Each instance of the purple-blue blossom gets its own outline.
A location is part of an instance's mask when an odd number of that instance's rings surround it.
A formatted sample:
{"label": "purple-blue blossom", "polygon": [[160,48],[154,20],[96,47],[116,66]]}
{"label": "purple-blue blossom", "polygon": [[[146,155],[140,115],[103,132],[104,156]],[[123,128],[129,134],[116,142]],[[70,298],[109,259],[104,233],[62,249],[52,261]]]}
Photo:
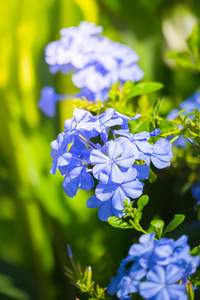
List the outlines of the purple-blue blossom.
{"label": "purple-blue blossom", "polygon": [[[124,200],[130,201],[139,198],[143,191],[143,184],[141,180],[148,179],[149,173],[149,164],[151,160],[157,168],[163,168],[170,165],[170,160],[172,156],[171,145],[166,139],[156,137],[157,141],[153,146],[151,139],[151,134],[148,132],[141,132],[133,135],[129,130],[128,122],[138,119],[139,115],[131,118],[118,112],[114,109],[110,108],[103,113],[97,116],[93,116],[89,111],[74,108],[73,118],[65,121],[64,126],[65,130],[59,134],[57,139],[51,143],[52,150],[51,155],[53,159],[50,173],[55,174],[58,169],[64,178],[63,187],[66,194],[70,197],[74,197],[77,193],[79,189],[90,190],[94,187],[94,177],[99,181],[95,190],[95,195],[87,200],[87,207],[99,207],[98,215],[101,220],[107,221],[108,217],[112,216],[123,217]],[[152,135],[157,135],[158,131]],[[118,130],[115,129],[117,125]]]}
{"label": "purple-blue blossom", "polygon": [[[140,197],[143,191],[144,184],[137,179],[137,172],[136,168],[131,167],[127,169],[122,168],[122,173],[121,180],[116,180],[119,182],[115,182],[110,179],[106,184],[100,181],[95,190],[96,197],[92,197],[87,200],[87,207],[100,207],[98,215],[101,220],[106,221],[108,217],[112,216],[113,214],[120,217],[124,215],[121,211],[125,208],[123,202],[123,201],[127,199],[130,204],[130,199],[135,199]],[[103,208],[106,205],[109,209],[106,210],[106,215]]]}
{"label": "purple-blue blossom", "polygon": [[158,300],[163,299],[183,299],[187,300],[186,289],[185,285],[180,283],[178,285],[177,282],[181,280],[182,276],[182,273],[180,272],[180,268],[175,265],[170,265],[165,268],[161,266],[157,265],[155,265],[147,274],[146,279],[147,277],[147,281],[141,283],[140,286],[140,295],[144,297],[146,299],[153,299]]}
{"label": "purple-blue blossom", "polygon": [[38,105],[40,108],[47,116],[52,117],[55,115],[55,109],[56,103],[57,101],[62,99],[62,96],[57,94],[56,93],[53,87],[47,86],[41,90],[41,97],[39,102]]}
{"label": "purple-blue blossom", "polygon": [[[45,49],[46,62],[50,67],[50,72],[55,73],[60,72],[66,74],[73,73],[72,77],[72,81],[75,86],[81,89],[79,93],[75,97],[85,97],[88,101],[93,102],[97,100],[102,102],[107,100],[109,91],[112,85],[118,82],[122,84],[128,81],[132,81],[136,82],[142,79],[144,74],[137,64],[139,58],[136,52],[129,47],[119,43],[111,41],[106,37],[98,35],[102,33],[102,27],[94,24],[84,21],[79,24],[79,27],[71,27],[60,30],[61,36],[60,40],[55,41],[48,44]],[[55,109],[55,97],[46,95],[42,95],[40,102],[40,108],[50,116],[54,115]]]}
{"label": "purple-blue blossom", "polygon": [[134,244],[130,247],[128,255],[122,262],[118,270],[118,275],[114,278],[113,278],[108,286],[108,293],[112,295],[116,293],[118,298],[123,299],[123,297],[128,297],[132,294],[137,293],[146,299],[157,300],[164,299],[169,300],[173,299],[174,300],[187,299],[186,286],[187,278],[195,272],[200,263],[199,256],[190,256],[190,248],[187,242],[187,236],[183,235],[179,239],[175,241],[172,239],[163,238],[159,240],[155,240],[155,233],[140,236],[138,244]]}
{"label": "purple-blue blossom", "polygon": [[132,166],[135,160],[135,157],[133,153],[129,151],[124,151],[124,150],[120,143],[115,141],[109,141],[109,142],[105,144],[107,155],[103,154],[100,150],[92,150],[91,152],[90,159],[91,163],[95,165],[93,168],[93,173],[94,177],[101,181],[101,182],[106,183],[110,180],[114,182],[119,183],[123,180],[123,175],[119,167],[120,166],[121,167],[128,168]]}
{"label": "purple-blue blossom", "polygon": [[170,165],[170,162],[173,156],[173,154],[170,142],[167,139],[161,138],[154,144],[153,148],[153,152],[151,155],[151,159],[152,163],[157,167],[155,168],[161,169],[166,167]]}

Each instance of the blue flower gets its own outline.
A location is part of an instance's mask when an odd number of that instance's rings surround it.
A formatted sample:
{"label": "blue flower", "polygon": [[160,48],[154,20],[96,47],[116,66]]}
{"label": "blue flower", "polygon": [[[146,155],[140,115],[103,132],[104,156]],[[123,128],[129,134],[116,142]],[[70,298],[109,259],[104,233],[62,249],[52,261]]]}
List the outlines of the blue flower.
{"label": "blue flower", "polygon": [[65,137],[65,133],[64,132],[60,134],[59,133],[58,139],[52,142],[51,145],[52,149],[51,154],[52,159],[53,157],[53,164],[50,171],[52,175],[56,173],[56,169],[60,166],[65,166],[69,164],[71,160],[72,155],[69,153],[68,153],[66,148],[67,146]]}
{"label": "blue flower", "polygon": [[120,143],[113,141],[109,141],[107,144],[107,152],[108,156],[104,154],[99,150],[92,150],[91,152],[90,159],[91,163],[95,165],[93,168],[93,175],[99,180],[105,183],[106,183],[110,180],[114,182],[120,183],[123,179],[123,175],[118,166],[129,168],[133,163],[135,159],[135,157],[132,152],[127,151],[125,152],[120,144]]}
{"label": "blue flower", "polygon": [[122,300],[131,300],[130,296],[126,295],[126,296],[119,298]]}
{"label": "blue flower", "polygon": [[[154,153],[153,152],[153,146],[149,143],[147,141],[150,137],[150,133],[148,132],[143,132],[135,134],[130,133],[124,130],[123,130],[116,131],[116,134],[119,134],[124,136],[120,137],[117,139],[123,147],[125,149],[130,149],[133,153],[135,155],[136,159],[142,159],[149,164],[150,160],[150,154]],[[145,158],[144,160],[144,155],[148,155],[148,162]]]}
{"label": "blue flower", "polygon": [[164,167],[170,166],[170,162],[172,158],[173,154],[171,145],[169,141],[167,139],[161,138],[154,144],[153,148],[153,152],[151,156],[151,160],[154,165],[159,169],[166,168]]}
{"label": "blue flower", "polygon": [[[141,116],[137,115],[132,119],[110,108],[98,116],[93,116],[90,112],[79,109],[74,109],[73,118],[65,121],[64,125],[65,129],[51,145],[52,149],[51,154],[53,162],[50,172],[55,175],[57,167],[64,178],[63,188],[66,194],[70,197],[74,197],[79,189],[91,190],[94,184],[93,176],[99,181],[95,192],[95,196],[88,199],[87,204],[88,207],[99,207],[98,215],[101,220],[107,221],[108,217],[112,216],[123,217],[125,212],[123,212],[124,206],[123,201],[138,198],[142,193],[144,184],[139,181],[149,177],[149,166],[138,159],[142,159],[147,162],[142,156],[148,156],[149,163],[151,157],[160,168],[169,165],[169,160],[172,154],[170,148],[170,144],[166,144],[165,139],[158,140],[155,145],[151,145],[148,141],[151,133],[145,132],[134,134],[129,133],[128,124],[129,120],[135,120]],[[116,131],[114,129],[115,125],[122,128]],[[115,134],[122,135],[116,139]],[[97,136],[99,143],[95,142]]]}
{"label": "blue flower", "polygon": [[144,184],[140,182],[140,181],[136,179],[137,173],[136,169],[130,168],[126,171],[122,172],[122,176],[121,181],[120,183],[109,181],[105,184],[101,182],[98,185],[95,191],[95,193],[98,199],[104,202],[109,200],[112,199],[112,204],[114,208],[118,210],[122,210],[125,208],[123,204],[124,199],[125,200],[130,200],[130,198],[134,199],[140,197],[142,193]]}
{"label": "blue flower", "polygon": [[[89,23],[85,21],[80,23],[78,27],[71,27],[60,31],[61,35],[61,39],[47,45],[45,49],[46,61],[50,66],[50,71],[53,73],[60,72],[68,74],[74,72],[72,76],[72,81],[75,86],[82,89],[75,97],[84,97],[89,101],[94,102],[95,100],[104,101],[108,100],[108,93],[112,85],[121,82],[122,84],[127,81],[132,81],[136,82],[142,79],[144,75],[143,71],[139,67],[136,63],[139,59],[137,53],[130,48],[117,42],[110,41],[108,38],[102,36],[98,36],[102,31],[102,27],[97,26],[93,23]],[[55,98],[43,95],[39,105],[50,116],[54,115]],[[49,108],[44,107],[47,105]]]}
{"label": "blue flower", "polygon": [[115,216],[122,218],[125,214],[120,210],[115,209],[113,205],[112,204],[112,199],[110,199],[107,201],[103,201],[99,200],[96,196],[91,196],[87,201],[87,207],[90,208],[95,208],[99,207],[98,214],[99,219],[103,221],[107,221],[108,218],[114,215]]}
{"label": "blue flower", "polygon": [[172,239],[163,238],[159,240],[155,240],[155,233],[141,235],[139,239],[139,243],[131,246],[129,250],[128,255],[122,262],[118,270],[118,275],[113,279],[111,281],[108,287],[108,293],[113,295],[115,292],[119,298],[131,295],[132,294],[139,293],[144,299],[155,300],[174,300],[187,299],[185,284],[189,276],[193,274],[200,263],[199,256],[190,256],[190,248],[187,243],[187,236],[183,235],[176,242]]}
{"label": "blue flower", "polygon": [[46,62],[51,66],[50,71],[53,73],[60,71],[63,73],[70,73],[74,70],[83,68],[90,63],[90,56],[86,54],[91,53],[88,48],[88,43],[90,46],[90,41],[91,37],[102,32],[102,26],[95,27],[94,23],[89,23],[84,21],[79,24],[78,28],[72,27],[63,29],[60,31],[61,35],[61,40],[53,42],[46,46],[45,51],[46,58]]}
{"label": "blue flower", "polygon": [[116,277],[112,278],[110,283],[107,288],[107,290],[110,295],[115,295],[113,294],[117,293],[118,289],[118,287],[120,283],[124,276],[122,275],[117,275]]}
{"label": "blue flower", "polygon": [[184,284],[178,284],[177,282],[181,279],[182,275],[181,269],[178,267],[174,265],[170,265],[165,268],[161,266],[157,265],[156,265],[148,272],[147,277],[148,281],[140,283],[140,295],[144,297],[146,299],[157,300],[161,300],[161,299],[165,300],[176,299],[187,299],[186,294],[186,288]]}
{"label": "blue flower", "polygon": [[125,273],[124,275],[117,287],[117,296],[120,298],[125,295],[138,292],[140,283],[140,280],[145,277],[146,273],[146,270],[142,268],[137,264],[134,264],[131,268],[129,273],[126,275]]}
{"label": "blue flower", "polygon": [[75,98],[83,98],[83,97],[87,99],[89,102],[93,102],[94,104],[95,100],[97,100],[101,102],[105,102],[108,98],[109,88],[105,88],[99,92],[95,93],[90,90],[87,87],[83,88],[80,92],[76,94]]}
{"label": "blue flower", "polygon": [[[101,134],[101,138],[107,138],[108,132],[108,128],[113,126],[120,125],[124,122],[122,113],[119,117],[117,113],[114,108],[108,108],[105,112],[96,117],[90,116],[81,121],[81,122],[82,123],[77,125],[77,129],[83,129],[90,132],[93,131],[95,134],[95,136]],[[130,119],[129,117],[123,116],[126,117],[128,122]]]}
{"label": "blue flower", "polygon": [[65,96],[56,94],[55,89],[49,86],[47,86],[43,88],[41,92],[41,97],[39,102],[38,105],[44,113],[50,117],[53,117],[55,114],[55,106],[57,101],[65,99]]}
{"label": "blue flower", "polygon": [[156,128],[155,130],[150,133],[150,136],[158,136],[160,133],[161,132],[160,129]]}
{"label": "blue flower", "polygon": [[147,165],[134,165],[134,167],[137,171],[137,178],[142,179],[140,180],[148,179],[149,175],[149,166]]}
{"label": "blue flower", "polygon": [[63,188],[67,196],[72,197],[74,197],[76,194],[79,188],[87,191],[91,190],[94,185],[94,181],[92,177],[87,171],[87,169],[83,166],[71,166],[71,165],[67,168],[65,168],[65,175],[63,184]]}

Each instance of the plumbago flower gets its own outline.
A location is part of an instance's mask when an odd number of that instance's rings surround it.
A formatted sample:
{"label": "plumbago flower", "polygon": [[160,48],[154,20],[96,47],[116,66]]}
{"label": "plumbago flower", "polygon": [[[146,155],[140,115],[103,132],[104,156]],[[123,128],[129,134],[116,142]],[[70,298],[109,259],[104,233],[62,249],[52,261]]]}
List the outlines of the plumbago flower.
{"label": "plumbago flower", "polygon": [[[94,177],[99,181],[95,190],[95,195],[87,200],[87,207],[100,207],[98,214],[100,219],[106,221],[109,217],[114,215],[120,217],[124,215],[123,211],[124,207],[123,201],[127,200],[130,204],[130,200],[138,198],[142,194],[144,184],[140,181],[147,178],[148,180],[150,161],[159,169],[169,166],[172,155],[171,144],[165,138],[158,139],[154,145],[150,143],[151,137],[159,135],[159,129],[152,132],[143,132],[136,134],[129,134],[128,121],[139,119],[140,115],[137,115],[132,119],[116,111],[115,109],[110,108],[98,116],[93,116],[90,112],[79,109],[74,109],[73,118],[65,121],[65,131],[59,134],[58,138],[51,143],[52,150],[51,155],[53,159],[53,163],[50,172],[55,175],[57,168],[64,177],[63,187],[67,196],[74,197],[79,189],[91,190],[94,185]],[[98,144],[94,142],[98,140]]]}
{"label": "plumbago flower", "polygon": [[[46,47],[45,51],[46,61],[49,66],[52,73],[60,72],[65,74],[74,72],[72,79],[73,84],[82,90],[75,97],[80,98],[85,97],[88,101],[93,102],[97,99],[100,101],[106,101],[108,98],[108,93],[111,86],[116,83],[119,82],[123,83],[127,81],[132,81],[137,82],[143,78],[143,72],[136,63],[139,58],[136,52],[129,47],[116,42],[111,41],[107,38],[103,36],[99,36],[103,31],[101,26],[95,26],[95,24],[84,21],[79,24],[79,27],[72,27],[60,30],[61,39],[50,43]],[[53,116],[55,112],[55,102],[67,98],[62,96],[56,95],[56,97],[52,97],[52,91],[47,93],[47,87],[42,90],[39,106],[48,116]],[[48,101],[50,108],[48,110],[46,105]]]}
{"label": "plumbago flower", "polygon": [[135,244],[130,247],[128,255],[125,259],[123,259],[118,271],[118,275],[112,279],[108,287],[108,293],[112,295],[116,293],[118,298],[123,299],[131,299],[128,295],[136,293],[140,294],[145,299],[157,300],[164,299],[168,300],[171,299],[175,300],[184,299],[188,299],[186,292],[186,286],[187,278],[195,272],[200,263],[199,256],[191,256],[189,252],[190,248],[187,243],[187,236],[183,235],[176,242],[172,239],[163,238],[157,241],[155,239],[155,233],[142,235],[139,239],[139,244]]}

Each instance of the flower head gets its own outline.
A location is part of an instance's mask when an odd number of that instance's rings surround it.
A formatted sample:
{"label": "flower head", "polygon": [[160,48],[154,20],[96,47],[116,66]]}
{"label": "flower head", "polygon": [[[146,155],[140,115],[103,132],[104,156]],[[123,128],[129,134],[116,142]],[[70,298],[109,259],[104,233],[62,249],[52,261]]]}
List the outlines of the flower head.
{"label": "flower head", "polygon": [[[135,199],[141,196],[144,184],[140,181],[149,177],[149,165],[151,158],[155,165],[159,167],[164,167],[170,164],[171,151],[170,144],[167,140],[163,139],[158,140],[153,146],[149,141],[150,137],[150,132],[141,132],[133,135],[129,132],[128,121],[138,119],[138,115],[131,119],[111,108],[98,116],[93,116],[90,112],[79,109],[74,109],[73,118],[65,121],[64,125],[65,131],[59,134],[58,138],[51,143],[52,148],[51,155],[53,159],[51,173],[55,175],[57,168],[64,177],[63,188],[66,194],[70,197],[74,197],[79,189],[91,190],[94,185],[94,181],[93,177],[99,181],[95,190],[95,195],[87,200],[87,207],[99,207],[98,215],[101,220],[107,221],[108,217],[113,216],[121,217],[124,216],[124,199],[130,203],[131,199]],[[119,130],[115,130],[116,126],[121,127]],[[144,155],[148,156],[148,164],[146,159]],[[98,139],[98,143],[94,142]]]}
{"label": "flower head", "polygon": [[[129,47],[116,42],[114,42],[103,36],[99,36],[102,32],[102,27],[94,24],[83,21],[76,27],[65,28],[60,31],[61,35],[61,39],[48,44],[45,49],[46,62],[50,66],[50,70],[52,73],[61,72],[65,74],[69,74],[73,72],[72,79],[73,84],[82,90],[75,97],[84,97],[89,101],[94,102],[96,99],[100,101],[106,101],[108,98],[108,92],[112,85],[121,82],[122,84],[127,81],[132,81],[136,82],[142,79],[144,75],[143,72],[136,63],[139,58],[136,52]],[[46,114],[50,116],[54,115],[55,97],[45,96],[43,95],[40,101],[40,106]]]}
{"label": "flower head", "polygon": [[171,300],[187,299],[185,282],[186,283],[188,277],[195,272],[200,262],[198,256],[191,256],[189,252],[190,248],[187,243],[187,236],[181,236],[176,242],[172,239],[163,238],[159,240],[155,240],[155,233],[142,235],[139,239],[139,244],[135,244],[131,246],[128,255],[122,262],[118,271],[118,275],[113,279],[111,281],[108,287],[108,293],[112,295],[116,293],[119,299],[123,299],[120,297],[127,297],[131,294],[138,293],[145,299],[158,300],[162,299]]}

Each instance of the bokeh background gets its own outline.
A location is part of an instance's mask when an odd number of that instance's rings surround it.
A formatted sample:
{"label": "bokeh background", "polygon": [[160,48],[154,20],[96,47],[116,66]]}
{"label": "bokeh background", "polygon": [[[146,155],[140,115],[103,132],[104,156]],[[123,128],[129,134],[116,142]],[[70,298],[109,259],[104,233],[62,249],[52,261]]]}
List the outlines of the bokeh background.
{"label": "bokeh background", "polygon": [[[187,48],[185,40],[200,17],[200,0],[194,0],[71,0],[0,0],[0,8],[0,155],[0,299],[39,300],[59,300],[74,299],[76,293],[64,273],[64,265],[70,266],[67,251],[67,242],[71,245],[75,259],[80,261],[83,266],[91,265],[94,273],[94,279],[102,286],[106,286],[114,275],[122,258],[126,256],[129,247],[138,237],[137,233],[112,228],[105,222],[100,221],[97,216],[97,209],[86,209],[86,200],[93,192],[80,191],[74,199],[68,199],[62,188],[62,177],[58,174],[52,176],[49,172],[51,165],[50,144],[64,128],[64,120],[72,117],[73,101],[62,101],[57,106],[56,117],[47,118],[37,107],[42,86],[51,85],[60,93],[73,93],[77,90],[72,84],[69,76],[59,74],[51,75],[45,62],[44,49],[48,43],[60,38],[59,31],[63,27],[76,26],[84,20],[103,26],[104,30],[103,34],[111,39],[132,47],[140,56],[139,66],[144,70],[146,80],[163,82],[165,86],[161,96],[165,96],[161,111],[164,116],[174,107],[195,91],[200,84],[200,76],[196,71],[179,69],[173,62],[163,55],[168,51],[181,51]],[[190,244],[198,243],[199,224],[193,221],[196,217],[193,208],[194,202],[188,190],[182,191],[188,175],[183,166],[179,171],[172,168],[162,171],[157,171],[158,179],[155,184],[146,184],[145,191],[151,198],[143,222],[146,227],[152,217],[160,217],[167,222],[177,213],[186,213],[186,220],[180,231],[190,235]],[[180,233],[178,229],[172,237],[177,237]],[[86,299],[81,295],[79,299]]]}

